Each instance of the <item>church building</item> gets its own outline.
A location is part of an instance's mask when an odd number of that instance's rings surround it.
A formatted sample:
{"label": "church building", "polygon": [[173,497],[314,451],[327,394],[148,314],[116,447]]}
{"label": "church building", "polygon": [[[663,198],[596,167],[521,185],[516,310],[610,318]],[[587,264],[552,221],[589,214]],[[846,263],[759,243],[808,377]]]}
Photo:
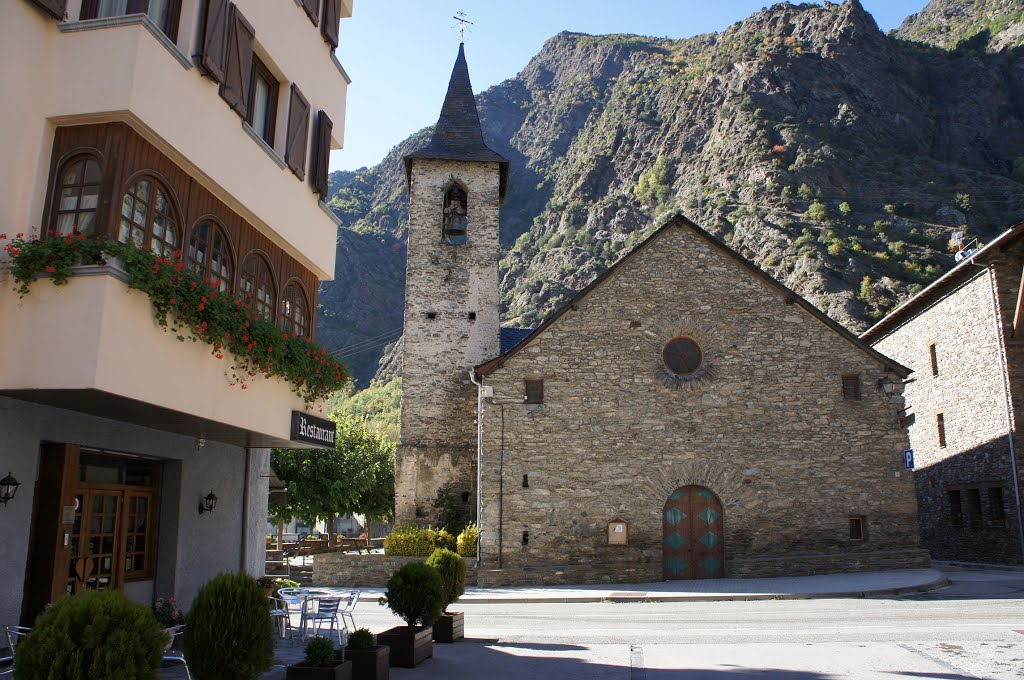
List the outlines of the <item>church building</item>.
{"label": "church building", "polygon": [[480,528],[478,585],[633,582],[673,579],[788,575],[928,566],[929,554],[919,547],[913,478],[904,468],[903,451],[909,447],[899,386],[910,371],[877,351],[682,215],[674,216],[525,338],[499,326],[499,207],[506,192],[509,163],[484,143],[462,47],[432,142],[406,157],[410,198],[401,437],[396,468],[397,520],[428,523],[438,487],[449,482],[456,497],[474,509]]}

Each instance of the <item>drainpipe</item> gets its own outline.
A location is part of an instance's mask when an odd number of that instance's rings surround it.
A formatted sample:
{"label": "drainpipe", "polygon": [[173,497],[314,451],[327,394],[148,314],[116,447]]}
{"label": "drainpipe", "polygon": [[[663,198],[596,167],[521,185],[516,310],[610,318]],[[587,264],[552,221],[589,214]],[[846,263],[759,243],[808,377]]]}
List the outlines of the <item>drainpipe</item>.
{"label": "drainpipe", "polygon": [[477,420],[477,497],[476,501],[477,541],[475,567],[480,568],[480,543],[482,531],[480,530],[482,506],[482,466],[483,428],[483,387],[482,382],[478,381],[474,369],[470,369],[469,374],[471,382],[478,387]]}
{"label": "drainpipe", "polygon": [[1022,521],[1022,510],[1014,440],[1014,431],[1012,399],[1010,391],[1008,364],[1005,348],[1003,329],[1001,321],[1001,310],[999,306],[997,285],[994,265],[988,265],[986,269],[989,277],[993,308],[993,320],[995,336],[1000,362],[1000,372],[1002,377],[1008,446],[1012,473],[1020,549],[1022,562],[1024,562],[1024,521]]}
{"label": "drainpipe", "polygon": [[242,505],[242,527],[240,545],[240,571],[247,574],[248,524],[250,497],[249,491],[250,475],[251,452],[249,447],[245,448],[243,482]]}

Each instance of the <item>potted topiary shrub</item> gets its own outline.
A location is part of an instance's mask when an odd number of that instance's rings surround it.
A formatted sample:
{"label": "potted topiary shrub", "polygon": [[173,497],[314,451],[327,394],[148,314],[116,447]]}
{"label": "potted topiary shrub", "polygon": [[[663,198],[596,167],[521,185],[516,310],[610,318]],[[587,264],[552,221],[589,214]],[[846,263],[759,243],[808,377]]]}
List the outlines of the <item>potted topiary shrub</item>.
{"label": "potted topiary shrub", "polygon": [[413,667],[432,655],[432,625],[444,608],[446,598],[442,581],[438,571],[422,562],[405,564],[389,578],[385,595],[378,601],[382,605],[386,605],[408,625],[395,627],[377,635],[377,642],[390,647],[390,662],[392,666]]}
{"label": "potted topiary shrub", "polygon": [[373,634],[367,628],[360,628],[349,635],[348,642],[345,652],[346,658],[352,662],[352,680],[389,680],[390,654],[390,647],[386,645],[379,645],[375,643]]}
{"label": "potted topiary shrub", "polygon": [[305,648],[304,661],[298,664],[289,665],[286,669],[286,680],[352,680],[352,661],[344,660],[340,650],[336,650],[332,641],[328,637],[316,636],[308,641]]}
{"label": "potted topiary shrub", "polygon": [[193,676],[199,678],[217,678],[221,680],[254,680],[272,668],[274,653],[273,626],[267,600],[256,580],[244,573],[222,573],[203,586],[197,594],[187,615],[183,639],[184,655]]}
{"label": "potted topiary shrub", "polygon": [[51,680],[94,679],[156,679],[162,655],[168,637],[146,606],[131,601],[118,591],[84,591],[79,594],[59,599],[36,619],[32,630],[21,642],[17,649],[17,665],[13,672],[15,680],[34,680],[44,678]]}
{"label": "potted topiary shrub", "polygon": [[463,558],[450,550],[443,548],[437,548],[427,560],[426,564],[436,569],[441,577],[446,596],[444,610],[437,620],[433,623],[433,640],[437,642],[448,643],[464,638],[464,612],[447,612],[448,607],[459,599],[465,591],[466,571],[466,566]]}

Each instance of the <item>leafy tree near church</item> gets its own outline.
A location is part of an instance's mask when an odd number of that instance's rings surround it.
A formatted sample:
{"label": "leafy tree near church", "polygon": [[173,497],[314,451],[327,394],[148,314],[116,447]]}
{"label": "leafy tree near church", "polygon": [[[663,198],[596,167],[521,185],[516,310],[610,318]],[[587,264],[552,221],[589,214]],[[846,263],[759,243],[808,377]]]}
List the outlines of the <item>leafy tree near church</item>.
{"label": "leafy tree near church", "polygon": [[288,489],[287,498],[282,504],[272,504],[269,509],[272,518],[279,521],[297,517],[312,525],[318,518],[328,520],[329,532],[333,534],[333,518],[348,513],[364,514],[369,519],[382,519],[394,513],[394,463],[395,443],[385,435],[369,427],[365,419],[344,413],[332,413],[331,417],[338,425],[334,449],[273,449],[271,459],[271,468]]}

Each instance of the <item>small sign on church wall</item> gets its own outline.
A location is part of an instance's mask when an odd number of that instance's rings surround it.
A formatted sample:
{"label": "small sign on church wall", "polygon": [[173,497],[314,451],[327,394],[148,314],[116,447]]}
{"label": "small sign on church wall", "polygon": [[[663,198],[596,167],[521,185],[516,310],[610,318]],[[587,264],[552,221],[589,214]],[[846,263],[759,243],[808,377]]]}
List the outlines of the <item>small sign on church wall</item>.
{"label": "small sign on church wall", "polygon": [[608,545],[628,545],[628,524],[620,518],[617,518],[608,523]]}

